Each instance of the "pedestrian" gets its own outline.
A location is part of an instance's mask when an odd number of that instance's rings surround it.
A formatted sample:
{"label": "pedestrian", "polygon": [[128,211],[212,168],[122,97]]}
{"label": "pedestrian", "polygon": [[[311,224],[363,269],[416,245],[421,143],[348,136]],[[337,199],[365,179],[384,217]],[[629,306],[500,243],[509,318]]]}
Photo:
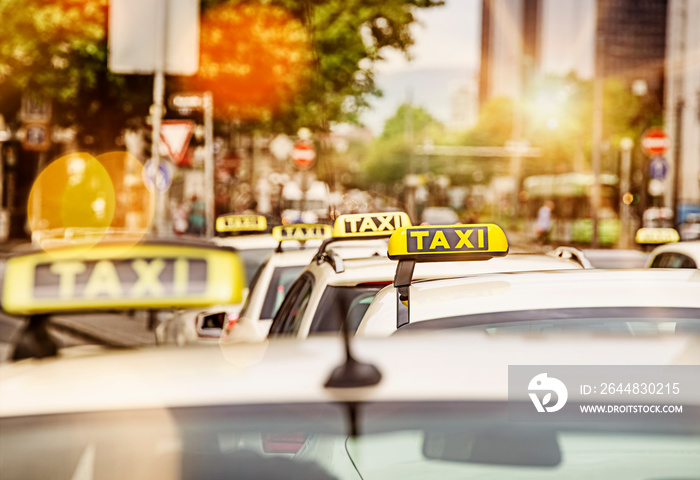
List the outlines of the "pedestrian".
{"label": "pedestrian", "polygon": [[535,225],[535,238],[537,243],[544,244],[548,242],[552,224],[552,213],[554,206],[553,201],[548,200],[544,204],[538,211],[537,219]]}
{"label": "pedestrian", "polygon": [[173,215],[173,230],[176,235],[180,236],[188,232],[188,206],[183,202],[178,205],[175,209]]}
{"label": "pedestrian", "polygon": [[189,234],[200,236],[204,234],[206,229],[206,219],[204,202],[199,199],[197,195],[193,195],[191,198],[188,216],[187,218],[188,228],[187,230]]}

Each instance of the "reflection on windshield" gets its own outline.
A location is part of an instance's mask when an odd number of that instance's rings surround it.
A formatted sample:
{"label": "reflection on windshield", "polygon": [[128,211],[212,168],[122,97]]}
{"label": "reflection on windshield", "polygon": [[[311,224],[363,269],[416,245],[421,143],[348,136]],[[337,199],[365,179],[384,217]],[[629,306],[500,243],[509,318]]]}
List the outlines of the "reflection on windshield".
{"label": "reflection on windshield", "polygon": [[686,425],[644,423],[644,419],[613,426],[598,424],[512,424],[503,419],[506,405],[494,403],[381,403],[360,405],[360,436],[347,437],[346,408],[343,404],[290,404],[184,408],[170,410],[69,414],[54,416],[3,419],[0,425],[0,469],[7,478],[181,478],[188,479],[261,478],[284,479],[325,478],[345,479],[368,478],[480,478],[491,475],[528,479],[557,478],[693,478],[700,469],[700,432]]}

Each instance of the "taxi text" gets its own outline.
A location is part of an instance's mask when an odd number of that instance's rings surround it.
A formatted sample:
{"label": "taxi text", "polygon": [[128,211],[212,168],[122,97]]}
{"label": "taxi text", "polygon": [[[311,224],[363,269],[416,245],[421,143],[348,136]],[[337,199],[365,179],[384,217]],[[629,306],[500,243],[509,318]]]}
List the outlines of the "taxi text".
{"label": "taxi text", "polygon": [[358,234],[391,232],[403,226],[408,226],[408,224],[403,222],[402,215],[396,214],[387,214],[389,215],[357,216],[343,219],[342,229],[347,234]]}
{"label": "taxi text", "polygon": [[202,293],[206,291],[207,265],[205,259],[177,258],[147,258],[123,260],[67,261],[38,264],[35,268],[33,296],[38,299],[58,298],[62,299],[119,298],[157,298]]}
{"label": "taxi text", "polygon": [[457,228],[444,229],[428,228],[414,228],[407,231],[407,252],[411,253],[426,252],[454,252],[477,251],[488,251],[488,227],[470,227],[461,229]]}

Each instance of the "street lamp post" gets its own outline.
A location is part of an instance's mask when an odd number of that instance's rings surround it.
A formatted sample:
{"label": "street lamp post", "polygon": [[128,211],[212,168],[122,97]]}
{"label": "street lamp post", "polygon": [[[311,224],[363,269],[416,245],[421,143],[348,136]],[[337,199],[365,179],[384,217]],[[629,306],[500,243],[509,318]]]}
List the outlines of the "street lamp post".
{"label": "street lamp post", "polygon": [[632,139],[625,137],[620,141],[621,155],[620,178],[620,211],[621,227],[620,244],[622,248],[629,248],[631,235],[630,228],[630,211],[631,205],[629,200],[631,160],[631,154],[634,143]]}

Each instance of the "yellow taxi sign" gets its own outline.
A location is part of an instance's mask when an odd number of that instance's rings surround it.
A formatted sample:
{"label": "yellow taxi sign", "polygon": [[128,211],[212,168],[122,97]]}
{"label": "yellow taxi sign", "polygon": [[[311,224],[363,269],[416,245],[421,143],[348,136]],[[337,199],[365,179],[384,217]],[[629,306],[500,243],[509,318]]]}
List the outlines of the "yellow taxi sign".
{"label": "yellow taxi sign", "polygon": [[358,237],[366,237],[389,236],[399,228],[410,226],[411,222],[407,214],[403,212],[386,212],[382,213],[351,214],[341,215],[336,219],[333,229],[333,237],[343,237],[347,238]]}
{"label": "yellow taxi sign", "polygon": [[235,232],[265,231],[267,227],[267,220],[265,216],[259,215],[238,215],[230,214],[217,217],[216,222],[216,231],[220,233]]}
{"label": "yellow taxi sign", "polygon": [[191,308],[212,305],[241,303],[245,277],[242,263],[235,251],[204,246],[186,246],[160,243],[156,244],[140,244],[126,248],[122,245],[99,245],[87,250],[67,249],[23,255],[11,258],[7,261],[2,292],[2,308],[8,313],[25,315],[42,313],[118,309]]}
{"label": "yellow taxi sign", "polygon": [[279,242],[290,240],[304,241],[311,240],[320,240],[331,237],[332,229],[329,225],[321,224],[292,224],[290,225],[284,225],[273,227],[272,231],[272,235],[275,240]]}
{"label": "yellow taxi sign", "polygon": [[499,226],[492,224],[467,224],[463,225],[435,226],[425,226],[401,228],[394,233],[389,240],[388,253],[389,258],[395,260],[409,259],[421,262],[468,260],[484,260],[498,256],[504,256],[508,253],[509,245],[505,234]]}
{"label": "yellow taxi sign", "polygon": [[672,228],[656,228],[644,227],[637,231],[635,239],[638,244],[648,244],[646,245],[657,244],[674,243],[679,241],[680,239],[678,232]]}

